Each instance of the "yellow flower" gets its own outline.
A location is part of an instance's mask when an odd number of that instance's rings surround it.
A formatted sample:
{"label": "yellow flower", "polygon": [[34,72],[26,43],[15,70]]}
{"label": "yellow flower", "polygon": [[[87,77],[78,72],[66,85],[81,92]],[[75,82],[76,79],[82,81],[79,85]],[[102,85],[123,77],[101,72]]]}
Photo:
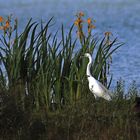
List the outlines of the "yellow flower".
{"label": "yellow flower", "polygon": [[87,21],[88,24],[91,24],[92,22],[91,18],[88,18]]}
{"label": "yellow flower", "polygon": [[0,27],[0,30],[7,30],[10,26],[10,25],[9,21],[6,21],[5,25]]}
{"label": "yellow flower", "polygon": [[0,16],[0,22],[3,22],[3,18],[4,17]]}
{"label": "yellow flower", "polygon": [[85,15],[84,14],[83,12],[79,12],[79,16],[81,17]]}
{"label": "yellow flower", "polygon": [[74,23],[77,27],[78,26],[84,21],[80,18],[77,18]]}
{"label": "yellow flower", "polygon": [[0,30],[2,30],[6,31],[10,26],[10,18],[8,17],[6,21],[1,15],[0,17],[0,22],[2,22],[0,28]]}
{"label": "yellow flower", "polygon": [[112,35],[112,33],[108,31],[104,33],[106,35],[104,36],[108,36]]}
{"label": "yellow flower", "polygon": [[78,22],[77,20],[73,23],[77,26],[78,26]]}
{"label": "yellow flower", "polygon": [[9,21],[6,21],[5,27],[8,28],[9,28],[10,24]]}
{"label": "yellow flower", "polygon": [[90,25],[90,28],[95,29],[97,27],[94,25]]}
{"label": "yellow flower", "polygon": [[80,12],[75,15],[79,18],[80,18],[84,16],[84,13],[82,12]]}

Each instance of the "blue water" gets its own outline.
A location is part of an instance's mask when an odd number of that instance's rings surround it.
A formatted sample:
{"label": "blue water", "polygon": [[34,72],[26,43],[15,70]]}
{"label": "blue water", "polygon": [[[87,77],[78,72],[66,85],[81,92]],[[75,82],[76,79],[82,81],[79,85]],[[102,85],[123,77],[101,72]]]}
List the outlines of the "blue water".
{"label": "blue water", "polygon": [[115,37],[117,36],[120,41],[125,43],[113,56],[113,63],[111,69],[111,73],[113,73],[113,84],[121,77],[125,80],[126,85],[128,85],[134,80],[136,80],[138,88],[140,85],[140,46],[139,48],[140,40],[140,15],[139,17],[140,9],[140,0],[112,0],[114,1],[108,0],[5,0],[0,0],[0,15],[5,16],[12,14],[16,17],[18,17],[19,22],[21,29],[30,17],[33,17],[34,20],[38,20],[42,19],[46,21],[54,15],[54,19],[56,30],[64,22],[65,28],[69,28],[72,22],[74,22],[74,16],[78,11],[82,11],[89,17],[93,17],[96,21],[96,28],[95,32],[102,34],[106,31],[111,31]]}

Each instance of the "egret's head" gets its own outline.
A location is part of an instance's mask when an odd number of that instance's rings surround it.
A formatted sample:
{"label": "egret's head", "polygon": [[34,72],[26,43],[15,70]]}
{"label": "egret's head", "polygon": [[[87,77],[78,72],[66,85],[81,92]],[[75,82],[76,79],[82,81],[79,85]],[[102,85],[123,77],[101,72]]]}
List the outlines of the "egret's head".
{"label": "egret's head", "polygon": [[92,59],[91,55],[89,54],[91,53],[85,53],[85,54],[80,56],[80,58],[86,57],[90,59]]}
{"label": "egret's head", "polygon": [[85,52],[84,57],[88,57],[88,58],[92,56],[88,53],[86,53]]}

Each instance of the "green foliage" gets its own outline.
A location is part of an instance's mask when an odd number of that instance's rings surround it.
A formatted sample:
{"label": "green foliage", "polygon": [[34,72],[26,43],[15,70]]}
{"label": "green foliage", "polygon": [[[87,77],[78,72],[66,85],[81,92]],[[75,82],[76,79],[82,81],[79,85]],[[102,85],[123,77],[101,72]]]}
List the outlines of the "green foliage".
{"label": "green foliage", "polygon": [[134,102],[134,99],[138,96],[139,92],[137,88],[136,81],[133,81],[129,88],[128,93],[129,98],[132,98]]}
{"label": "green foliage", "polygon": [[117,84],[114,92],[114,99],[121,100],[124,98],[125,94],[125,83],[121,78],[118,82],[117,80]]}
{"label": "green foliage", "polygon": [[[4,140],[7,139],[15,140],[22,139],[33,139],[33,138],[38,140],[55,139],[59,140],[64,139],[71,139],[75,140],[79,139],[83,140],[98,139],[114,139],[114,134],[116,137],[116,139],[139,139],[140,137],[139,133],[140,129],[140,125],[139,116],[140,111],[136,109],[136,102],[132,102],[133,96],[128,99],[117,98],[110,102],[100,99],[95,101],[92,94],[87,94],[87,96],[78,101],[74,104],[68,105],[62,110],[58,112],[58,111],[48,113],[44,107],[38,111],[28,110],[23,111],[18,104],[18,106],[14,102],[13,96],[6,96],[5,92],[3,95],[3,108],[0,108],[0,118],[1,116],[0,125],[0,139]],[[119,90],[122,95],[122,91],[119,86]],[[124,93],[128,96],[129,91]],[[137,90],[139,95],[138,89],[134,89]],[[7,102],[7,104],[4,103]]]}
{"label": "green foliage", "polygon": [[107,74],[109,70],[110,64],[109,60],[113,52],[123,44],[117,42],[116,38],[110,43],[108,43],[109,39],[105,36],[100,42],[100,39],[90,34],[86,37],[84,35],[84,41],[80,45],[76,38],[73,37],[74,31],[74,24],[66,35],[63,24],[61,30],[61,38],[59,41],[57,37],[57,32],[53,35],[49,31],[50,24],[52,20],[52,17],[45,25],[41,22],[40,24],[33,22],[31,18],[20,35],[18,32],[18,24],[13,31],[9,30],[1,37],[0,55],[0,59],[2,64],[0,68],[1,74],[1,87],[8,87],[9,92],[15,96],[17,102],[21,102],[24,110],[25,108],[26,96],[30,96],[36,110],[38,110],[42,107],[46,107],[48,109],[52,101],[52,100],[57,103],[58,108],[62,108],[62,99],[67,104],[74,104],[78,100],[86,95],[88,91],[87,85],[87,81],[85,75],[87,60],[83,60],[79,57],[86,52],[90,52],[95,58],[92,70],[94,77],[101,81],[104,85],[109,86],[112,81],[108,82]]}

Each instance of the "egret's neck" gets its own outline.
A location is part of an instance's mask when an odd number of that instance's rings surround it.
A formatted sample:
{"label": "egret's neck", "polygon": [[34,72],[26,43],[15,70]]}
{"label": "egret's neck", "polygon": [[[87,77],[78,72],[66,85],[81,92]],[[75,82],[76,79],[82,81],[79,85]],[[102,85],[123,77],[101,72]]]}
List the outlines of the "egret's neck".
{"label": "egret's neck", "polygon": [[87,66],[86,73],[87,76],[91,76],[90,70],[92,62],[92,58],[91,57],[87,57],[89,58],[89,62]]}

